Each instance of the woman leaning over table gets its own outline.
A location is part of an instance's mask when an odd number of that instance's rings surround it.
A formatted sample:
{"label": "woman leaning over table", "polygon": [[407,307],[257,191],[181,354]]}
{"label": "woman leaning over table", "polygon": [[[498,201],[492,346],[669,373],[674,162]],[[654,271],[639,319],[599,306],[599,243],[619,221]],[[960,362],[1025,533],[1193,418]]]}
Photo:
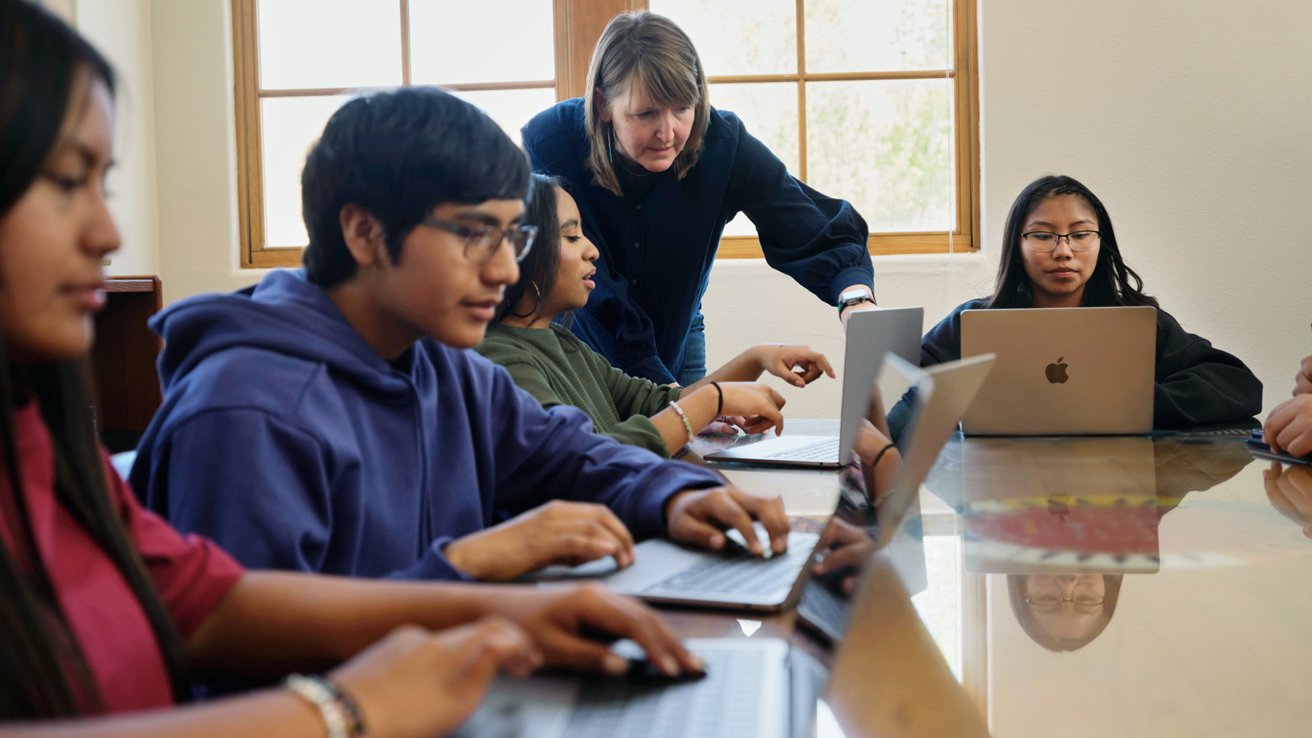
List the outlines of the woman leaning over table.
{"label": "woman leaning over table", "polygon": [[[535,116],[523,129],[524,144],[534,169],[566,179],[578,203],[588,236],[600,251],[595,290],[573,328],[579,337],[624,372],[660,383],[692,384],[706,374],[705,336],[700,306],[724,227],[740,211],[755,223],[767,261],[828,303],[873,306],[873,267],[866,247],[867,225],[849,203],[823,195],[789,175],[783,163],[750,133],[736,114],[711,108],[702,61],[687,35],[669,19],[646,11],[617,15],[605,29],[593,53],[583,97],[564,101]],[[764,302],[740,306],[751,312],[767,307]]]}

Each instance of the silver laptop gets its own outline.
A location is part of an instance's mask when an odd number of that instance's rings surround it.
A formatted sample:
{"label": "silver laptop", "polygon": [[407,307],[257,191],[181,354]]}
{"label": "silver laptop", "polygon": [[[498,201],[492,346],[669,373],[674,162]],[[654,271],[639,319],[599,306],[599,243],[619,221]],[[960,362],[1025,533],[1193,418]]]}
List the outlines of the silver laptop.
{"label": "silver laptop", "polygon": [[[765,558],[749,555],[740,534],[733,529],[726,533],[728,544],[725,551],[716,553],[686,547],[665,539],[649,539],[635,546],[635,562],[626,569],[617,569],[614,557],[606,557],[577,566],[551,566],[523,577],[542,586],[556,586],[581,579],[600,579],[613,590],[657,603],[773,612],[792,605],[796,601],[821,534],[805,528],[807,520],[794,520],[789,534],[787,552]],[[873,375],[867,379],[863,392],[853,393],[851,400],[863,409],[872,407],[871,394],[876,386]],[[854,428],[848,439],[845,456],[850,458],[857,435]],[[769,540],[765,528],[758,523],[755,532],[762,543]],[[880,360],[868,361],[878,369]],[[858,421],[866,416],[864,411],[857,416]]]}
{"label": "silver laptop", "polygon": [[[703,680],[676,684],[636,683],[628,679],[540,676],[525,680],[499,679],[473,717],[455,735],[467,738],[509,738],[522,736],[622,738],[626,736],[688,738],[732,736],[780,738],[813,734],[815,707],[829,676],[810,655],[778,638],[689,639],[687,646],[707,663],[707,675]],[[881,494],[874,509],[876,552],[902,529],[903,516],[918,501],[920,484],[987,371],[992,359],[981,357],[930,368],[923,372],[904,362],[897,370],[918,373],[919,411],[907,443],[903,467],[888,493]],[[880,592],[878,587],[862,586],[853,607]],[[848,479],[864,495],[864,475],[857,472]],[[616,649],[626,656],[639,655],[629,642]],[[835,659],[844,652],[843,640],[837,638]]]}
{"label": "silver laptop", "polygon": [[[714,738],[740,736],[747,738],[788,738],[809,734],[817,701],[827,682],[827,673],[812,656],[777,637],[690,639],[685,644],[706,663],[707,676],[697,681],[669,684],[636,682],[622,678],[554,676],[539,676],[524,680],[498,679],[473,717],[453,735],[462,738],[623,738],[634,735],[643,738]],[[623,642],[618,649],[625,656],[638,654]]]}
{"label": "silver laptop", "polygon": [[[971,405],[994,362],[990,354],[920,369],[895,357],[887,357],[885,365],[903,376],[916,391],[908,394],[912,406],[903,443],[903,464],[890,492],[879,496],[872,505],[862,505],[860,496],[851,494],[852,484],[845,484],[835,519],[863,528],[892,562],[908,593],[923,591],[928,582],[920,524],[919,490],[966,409]],[[835,643],[843,637],[853,601],[819,579],[807,578],[797,609],[799,623],[826,642]],[[851,470],[844,470],[844,479],[852,478]]]}
{"label": "silver laptop", "polygon": [[1148,434],[1152,429],[1156,330],[1156,310],[1151,307],[1111,307],[1107,308],[1077,308],[970,310],[961,312],[961,353],[963,357],[989,352],[997,354],[996,366],[972,407],[966,412],[962,425],[966,435],[1111,435]]}
{"label": "silver laptop", "polygon": [[837,468],[846,464],[849,459],[840,457],[839,449],[850,449],[861,420],[865,415],[871,384],[879,370],[878,358],[888,351],[912,363],[918,363],[923,322],[923,307],[907,307],[855,312],[847,321],[839,436],[786,435],[758,441],[751,437],[740,444],[703,456],[708,461],[824,468]]}
{"label": "silver laptop", "polygon": [[[764,560],[741,553],[725,555],[685,547],[664,539],[650,539],[635,546],[635,564],[617,571],[613,558],[607,557],[575,567],[549,567],[527,578],[546,586],[583,578],[600,578],[610,589],[657,603],[773,612],[791,605],[799,595],[821,534],[806,530],[790,531],[788,552]],[[913,380],[918,390],[916,408],[903,445],[907,452],[899,476],[889,492],[881,496],[877,506],[880,520],[900,521],[969,400],[991,363],[991,357],[980,357],[921,370],[893,355],[886,355],[883,362]],[[860,474],[843,473],[835,481],[849,492],[862,480]],[[870,395],[877,382],[872,376],[862,400],[865,407],[871,407]],[[891,527],[881,531],[881,546],[895,531]],[[766,532],[758,526],[757,534],[764,540]],[[864,487],[856,497],[865,497]],[[839,501],[846,496],[840,488]],[[928,393],[921,400],[919,390]],[[795,528],[807,522],[797,520]]]}

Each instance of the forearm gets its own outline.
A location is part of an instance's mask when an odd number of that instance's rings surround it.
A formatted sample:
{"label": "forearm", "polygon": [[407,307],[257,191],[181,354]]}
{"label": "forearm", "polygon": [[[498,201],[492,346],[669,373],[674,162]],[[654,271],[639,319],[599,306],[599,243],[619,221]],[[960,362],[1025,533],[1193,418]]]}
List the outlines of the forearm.
{"label": "forearm", "polygon": [[724,382],[737,381],[756,381],[765,370],[759,355],[759,347],[752,347],[743,352],[715,371],[709,374],[701,380],[686,389],[695,390],[708,385],[712,381]]}
{"label": "forearm", "polygon": [[682,391],[677,402],[688,419],[688,428],[673,408],[668,407],[650,418],[665,444],[671,455],[689,442],[688,430],[690,426],[694,434],[715,420],[719,394],[715,387],[704,385],[698,388],[694,385]]}
{"label": "forearm", "polygon": [[485,585],[394,582],[264,571],[247,573],[186,643],[191,667],[199,674],[214,676],[277,677],[292,671],[320,671],[338,663],[370,645],[401,624],[415,624],[435,631],[475,620],[494,609],[497,594],[507,588]]}
{"label": "forearm", "polygon": [[0,726],[0,738],[225,738],[236,735],[273,735],[291,738],[322,738],[326,730],[322,719],[308,702],[284,690],[267,690],[236,698],[220,700],[174,709],[159,710],[120,716]]}

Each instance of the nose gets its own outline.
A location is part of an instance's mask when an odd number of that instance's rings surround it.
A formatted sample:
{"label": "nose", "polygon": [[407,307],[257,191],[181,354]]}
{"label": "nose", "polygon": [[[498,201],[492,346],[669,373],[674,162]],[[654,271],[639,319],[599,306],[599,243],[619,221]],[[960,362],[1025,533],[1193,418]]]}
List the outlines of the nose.
{"label": "nose", "polygon": [[503,240],[492,256],[483,266],[480,275],[484,282],[491,286],[511,285],[517,282],[519,278],[519,268],[513,248],[509,242]]}
{"label": "nose", "polygon": [[657,131],[657,137],[663,142],[667,143],[672,140],[675,121],[674,111],[670,110],[666,110],[660,115],[659,127]]}
{"label": "nose", "polygon": [[1069,235],[1064,236],[1058,235],[1056,243],[1052,253],[1054,258],[1063,259],[1068,259],[1073,258],[1074,253]]}
{"label": "nose", "polygon": [[583,259],[589,262],[595,262],[599,257],[599,251],[590,239],[584,237],[585,246],[582,253]]}
{"label": "nose", "polygon": [[84,228],[82,242],[84,249],[90,254],[99,259],[119,249],[121,245],[121,236],[102,189],[94,198],[93,210]]}

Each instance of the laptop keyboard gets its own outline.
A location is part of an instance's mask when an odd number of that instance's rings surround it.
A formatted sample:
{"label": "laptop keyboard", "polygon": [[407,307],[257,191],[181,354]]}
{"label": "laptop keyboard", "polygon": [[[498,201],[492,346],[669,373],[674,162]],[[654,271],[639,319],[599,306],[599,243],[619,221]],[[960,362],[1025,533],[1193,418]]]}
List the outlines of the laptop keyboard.
{"label": "laptop keyboard", "polygon": [[797,608],[798,615],[820,631],[832,641],[840,641],[846,629],[851,604],[850,600],[834,592],[828,586],[814,579],[807,582]]}
{"label": "laptop keyboard", "polygon": [[702,680],[678,684],[641,684],[618,679],[589,680],[580,687],[579,701],[563,734],[572,738],[611,738],[617,735],[630,735],[651,738],[697,736],[757,736],[761,712],[756,691],[742,687],[757,682],[764,667],[764,653],[752,649],[701,653],[708,666],[708,677]]}
{"label": "laptop keyboard", "polygon": [[834,437],[806,446],[784,450],[770,454],[766,454],[763,458],[776,459],[794,459],[804,461],[815,461],[838,460],[839,439]]}
{"label": "laptop keyboard", "polygon": [[683,594],[695,592],[712,592],[721,595],[768,592],[781,587],[786,589],[791,587],[812,552],[812,546],[796,545],[792,540],[786,553],[764,559],[747,556],[709,558],[647,588],[644,592],[654,594],[660,591],[670,591]]}

